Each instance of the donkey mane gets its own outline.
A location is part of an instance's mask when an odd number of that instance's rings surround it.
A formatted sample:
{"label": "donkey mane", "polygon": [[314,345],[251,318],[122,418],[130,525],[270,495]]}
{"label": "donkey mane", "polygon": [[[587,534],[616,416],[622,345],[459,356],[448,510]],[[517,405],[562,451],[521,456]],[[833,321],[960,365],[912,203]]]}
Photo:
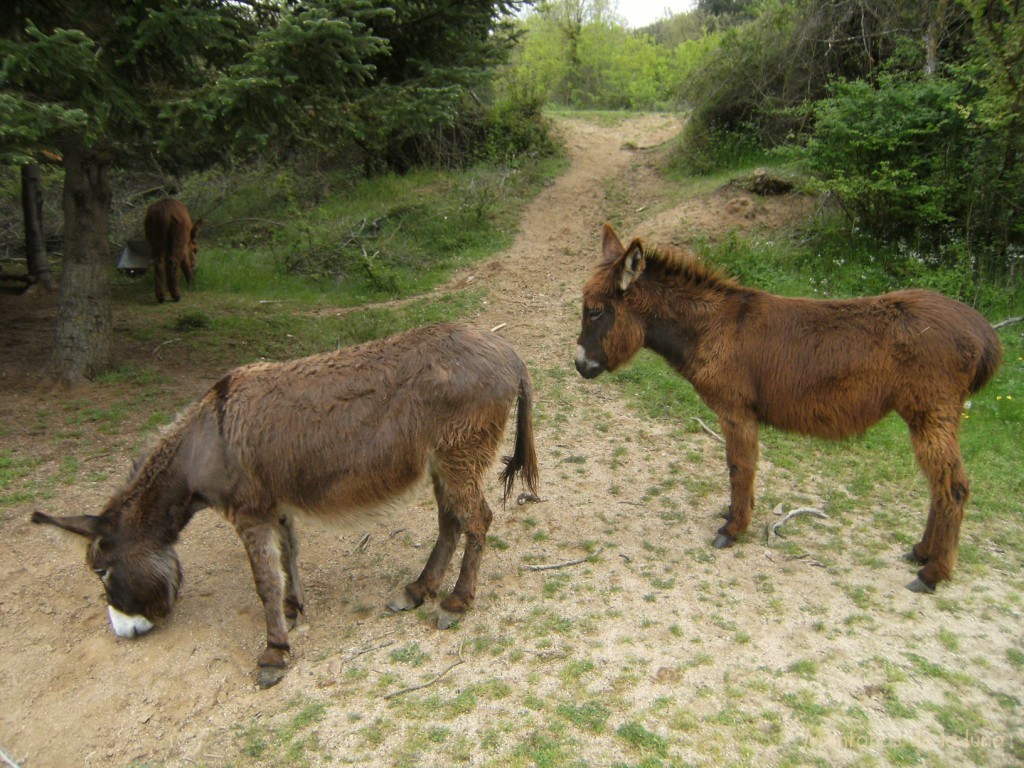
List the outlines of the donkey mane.
{"label": "donkey mane", "polygon": [[[750,291],[751,289],[742,286],[721,268],[712,264],[692,251],[665,245],[649,245],[640,238],[635,238],[627,250],[639,248],[646,261],[645,272],[661,281],[666,279],[677,280],[689,285],[709,287],[721,290],[737,290]],[[615,269],[617,260],[613,258],[606,258],[597,267],[596,272],[600,273],[601,279],[614,282],[617,278]]]}
{"label": "donkey mane", "polygon": [[680,278],[685,282],[695,284],[709,283],[725,289],[741,288],[740,284],[733,278],[727,275],[721,268],[711,264],[691,251],[665,246],[650,247],[641,243],[642,251],[647,262],[647,269],[664,276]]}

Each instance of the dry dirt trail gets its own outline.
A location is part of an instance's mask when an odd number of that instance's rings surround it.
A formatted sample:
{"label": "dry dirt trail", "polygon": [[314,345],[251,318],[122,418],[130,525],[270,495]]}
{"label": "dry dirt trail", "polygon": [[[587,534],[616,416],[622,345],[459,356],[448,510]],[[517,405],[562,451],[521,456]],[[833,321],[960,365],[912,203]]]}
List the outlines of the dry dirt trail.
{"label": "dry dirt trail", "polygon": [[[404,576],[386,568],[417,569],[434,532],[430,499],[426,496],[407,521],[416,539],[404,548],[375,529],[361,555],[377,550],[373,558],[358,565],[349,555],[360,541],[361,533],[336,535],[304,530],[302,558],[305,574],[311,621],[294,634],[295,659],[287,681],[270,692],[255,692],[251,672],[263,625],[246,561],[232,532],[214,514],[199,515],[186,532],[179,548],[187,583],[172,624],[136,643],[118,641],[109,630],[101,595],[78,555],[19,520],[7,524],[0,565],[0,747],[23,768],[50,766],[227,763],[237,751],[234,728],[273,712],[301,693],[324,663],[313,658],[341,650],[317,648],[315,637],[345,637],[348,650],[360,648],[381,632],[402,634],[397,624],[378,625],[385,596]],[[572,162],[567,172],[543,191],[527,211],[513,248],[471,272],[457,276],[446,290],[486,281],[490,297],[487,310],[473,322],[492,327],[501,324],[532,366],[571,366],[577,316],[571,301],[597,252],[600,225],[611,212],[600,210],[605,188],[637,155],[633,147],[661,143],[679,129],[676,119],[653,115],[608,128],[569,120],[562,124]],[[60,515],[93,512],[103,505],[105,493],[71,488],[49,508]],[[412,638],[424,643],[429,622],[407,617]],[[336,583],[318,585],[318,572]],[[438,634],[446,646],[457,640]],[[350,580],[360,581],[355,597]],[[403,549],[397,561],[386,561]]]}
{"label": "dry dirt trail", "polygon": [[[756,200],[730,187],[674,205],[652,168],[651,153],[681,127],[675,117],[649,114],[607,124],[580,119],[558,120],[572,163],[529,205],[511,249],[455,277],[445,290],[484,285],[487,301],[472,323],[499,330],[515,344],[533,372],[543,502],[501,509],[497,473],[487,493],[496,512],[474,609],[444,633],[434,628],[435,604],[401,616],[383,610],[387,597],[419,572],[436,532],[432,500],[426,492],[409,513],[363,531],[328,532],[302,527],[300,562],[307,603],[305,621],[292,635],[292,665],[282,682],[266,692],[255,688],[254,661],[264,642],[265,625],[244,554],[234,534],[214,512],[197,514],[178,546],[186,581],[170,623],[134,641],[117,640],[109,629],[101,589],[78,556],[25,522],[32,507],[7,515],[0,538],[0,748],[22,768],[81,766],[478,766],[805,765],[967,764],[983,750],[990,765],[1011,765],[1024,752],[1014,700],[1024,689],[1024,674],[1006,661],[1019,637],[1022,611],[994,572],[955,583],[931,601],[902,588],[913,575],[888,532],[843,531],[834,520],[805,523],[797,539],[812,554],[788,558],[756,536],[730,551],[713,553],[709,545],[728,497],[723,448],[714,439],[685,425],[651,422],[631,412],[609,376],[585,383],[572,368],[581,287],[599,253],[602,222],[622,221],[622,235],[665,241],[787,221],[807,209],[804,200]],[[71,515],[99,509],[117,480],[61,486],[46,511]],[[986,713],[982,747],[937,725],[945,703]],[[37,405],[30,394],[11,393],[0,405],[0,417],[28,422]],[[857,536],[882,542],[863,563],[850,557]],[[768,456],[762,463],[757,486],[786,484]],[[813,482],[799,490],[802,503],[820,503],[824,491]],[[921,530],[920,495],[906,514],[908,530]],[[130,457],[105,455],[78,459],[108,468]],[[831,569],[816,560],[838,542],[844,548]],[[573,562],[577,565],[542,572],[523,566]],[[943,631],[959,639],[959,650],[939,640]],[[758,508],[754,525],[763,527],[771,512]]]}

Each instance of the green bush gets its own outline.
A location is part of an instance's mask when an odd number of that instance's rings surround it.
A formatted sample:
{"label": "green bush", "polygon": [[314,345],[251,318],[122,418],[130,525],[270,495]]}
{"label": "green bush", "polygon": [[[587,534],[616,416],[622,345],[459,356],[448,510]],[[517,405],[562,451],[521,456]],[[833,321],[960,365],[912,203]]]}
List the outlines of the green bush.
{"label": "green bush", "polygon": [[757,164],[763,161],[767,152],[751,126],[741,126],[732,130],[706,123],[701,117],[695,116],[688,121],[672,154],[670,164],[674,170],[685,175],[704,176]]}
{"label": "green bush", "polygon": [[513,167],[519,165],[524,158],[534,159],[553,155],[556,151],[556,145],[550,133],[550,127],[542,112],[547,98],[540,88],[526,80],[508,81],[505,95],[489,112],[484,121],[485,141],[483,147],[484,160]]}
{"label": "green bush", "polygon": [[[863,81],[835,82],[830,97],[815,104],[816,132],[804,147],[803,157],[809,170],[818,177],[823,187],[839,205],[853,227],[873,237],[917,254],[926,269],[944,268],[948,280],[963,284],[963,277],[1012,278],[1019,265],[1024,229],[1016,221],[1022,200],[1022,170],[1014,164],[1005,134],[991,129],[970,106],[972,80],[954,75],[927,77],[903,74],[884,74],[874,83]],[[951,294],[963,293],[952,285],[939,285]]]}
{"label": "green bush", "polygon": [[880,78],[877,86],[864,80],[834,83],[831,97],[818,102],[815,108],[817,119],[814,137],[806,144],[804,156],[809,169],[819,177],[844,210],[864,229],[888,240],[910,232],[938,236],[956,217],[964,180],[970,176],[970,160],[968,126],[959,104],[957,84],[940,78],[910,79],[888,74]]}

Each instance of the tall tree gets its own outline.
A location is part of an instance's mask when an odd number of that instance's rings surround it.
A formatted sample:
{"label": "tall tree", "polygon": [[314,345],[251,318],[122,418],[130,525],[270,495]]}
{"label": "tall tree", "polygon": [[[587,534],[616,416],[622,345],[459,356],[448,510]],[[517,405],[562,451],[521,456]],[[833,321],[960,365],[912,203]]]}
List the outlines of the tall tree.
{"label": "tall tree", "polygon": [[0,72],[0,115],[8,127],[0,136],[0,157],[9,162],[27,163],[40,150],[56,151],[63,159],[65,178],[63,200],[65,251],[52,365],[57,376],[69,384],[101,373],[110,366],[112,348],[109,243],[110,166],[117,159],[122,160],[157,143],[163,132],[161,105],[192,94],[218,64],[241,56],[258,24],[259,5],[217,0],[195,0],[182,4],[151,0],[108,0],[102,4],[86,0],[16,0],[5,5],[0,18],[2,65]]}
{"label": "tall tree", "polygon": [[358,144],[372,157],[385,157],[407,138],[453,118],[463,95],[497,59],[502,37],[492,35],[501,18],[519,8],[519,0],[407,0],[389,3],[359,0],[10,0],[0,10],[0,161],[24,165],[43,149],[60,153],[64,166],[65,257],[53,358],[55,373],[68,383],[100,373],[110,365],[112,341],[108,240],[111,167],[155,152],[172,171],[209,163],[229,155],[244,155],[305,145],[328,151]]}

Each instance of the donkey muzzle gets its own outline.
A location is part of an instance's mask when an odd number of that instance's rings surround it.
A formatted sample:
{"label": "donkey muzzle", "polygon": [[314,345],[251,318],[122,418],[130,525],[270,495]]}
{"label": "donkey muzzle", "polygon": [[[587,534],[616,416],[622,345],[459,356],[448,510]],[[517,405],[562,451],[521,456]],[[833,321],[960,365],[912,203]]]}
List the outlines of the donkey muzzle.
{"label": "donkey muzzle", "polygon": [[153,628],[154,624],[145,617],[141,615],[128,615],[118,610],[112,606],[108,605],[108,612],[113,630],[118,637],[131,638],[144,634]]}
{"label": "donkey muzzle", "polygon": [[590,360],[586,357],[586,353],[582,345],[578,345],[574,361],[576,369],[580,375],[587,379],[591,379],[597,376],[605,370],[605,366],[601,363]]}

